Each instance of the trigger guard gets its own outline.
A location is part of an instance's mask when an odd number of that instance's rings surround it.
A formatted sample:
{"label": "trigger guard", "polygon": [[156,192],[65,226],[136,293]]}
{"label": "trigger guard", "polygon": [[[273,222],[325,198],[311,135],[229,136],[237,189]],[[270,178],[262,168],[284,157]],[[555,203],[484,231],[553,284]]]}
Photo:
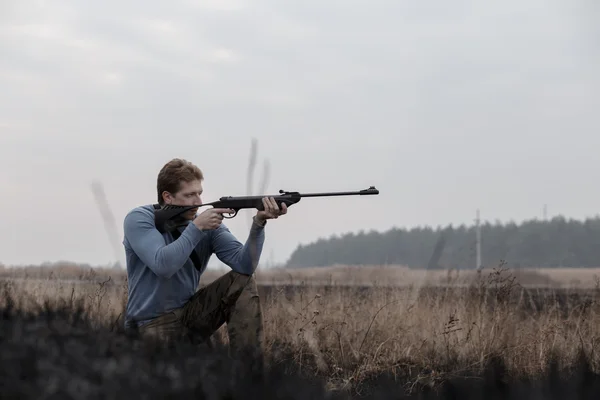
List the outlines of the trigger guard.
{"label": "trigger guard", "polygon": [[229,216],[225,216],[228,214],[223,214],[223,218],[226,219],[231,219],[235,217],[237,215],[238,211],[239,210],[234,210],[234,211],[233,215]]}

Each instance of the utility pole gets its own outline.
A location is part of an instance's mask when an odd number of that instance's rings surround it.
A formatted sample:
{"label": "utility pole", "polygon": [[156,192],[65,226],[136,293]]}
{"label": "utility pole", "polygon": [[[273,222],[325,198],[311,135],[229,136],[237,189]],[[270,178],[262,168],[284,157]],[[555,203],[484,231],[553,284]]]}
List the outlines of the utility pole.
{"label": "utility pole", "polygon": [[480,211],[481,210],[477,209],[476,214],[476,221],[475,219],[476,225],[476,269],[479,270],[482,268],[481,253],[481,236],[480,215]]}
{"label": "utility pole", "polygon": [[548,205],[544,204],[543,213],[543,220],[546,221],[547,219],[547,206]]}

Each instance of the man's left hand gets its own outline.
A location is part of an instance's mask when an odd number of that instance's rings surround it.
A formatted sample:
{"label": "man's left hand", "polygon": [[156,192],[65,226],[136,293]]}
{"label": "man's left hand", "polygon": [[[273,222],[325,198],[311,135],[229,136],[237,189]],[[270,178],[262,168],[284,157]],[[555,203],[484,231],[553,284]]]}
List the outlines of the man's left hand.
{"label": "man's left hand", "polygon": [[277,219],[279,216],[287,214],[287,207],[285,203],[281,203],[279,207],[273,197],[268,197],[262,199],[264,210],[258,211],[256,215],[257,222],[263,225],[269,219]]}

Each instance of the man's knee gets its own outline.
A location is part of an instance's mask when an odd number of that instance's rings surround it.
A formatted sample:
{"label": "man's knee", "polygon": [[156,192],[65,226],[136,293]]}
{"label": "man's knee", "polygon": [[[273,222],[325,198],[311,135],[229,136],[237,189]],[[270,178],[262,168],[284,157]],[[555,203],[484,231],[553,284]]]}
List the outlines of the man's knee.
{"label": "man's knee", "polygon": [[253,274],[251,275],[245,274],[235,271],[231,270],[228,274],[234,278],[232,279],[239,280],[249,280],[247,281],[253,280],[255,275]]}
{"label": "man's knee", "polygon": [[229,284],[228,282],[229,287],[226,295],[222,297],[222,302],[227,305],[232,305],[236,303],[241,299],[256,298],[258,298],[258,293],[256,281],[254,275],[247,275],[234,271],[230,271],[228,274]]}
{"label": "man's knee", "polygon": [[257,285],[256,280],[254,274],[250,275],[243,274],[235,271],[231,271],[233,279],[237,286],[242,287],[246,290],[254,291],[257,292]]}
{"label": "man's knee", "polygon": [[248,310],[258,308],[260,312],[260,299],[256,279],[254,275],[246,275],[237,273],[235,286],[236,286],[239,294],[238,294],[235,302],[237,307]]}

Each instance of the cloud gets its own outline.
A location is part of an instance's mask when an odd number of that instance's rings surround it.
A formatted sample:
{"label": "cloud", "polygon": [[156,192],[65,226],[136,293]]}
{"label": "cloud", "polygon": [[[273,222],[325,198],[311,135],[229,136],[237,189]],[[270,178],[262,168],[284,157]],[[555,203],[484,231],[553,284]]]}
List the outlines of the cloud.
{"label": "cloud", "polygon": [[212,51],[211,56],[211,61],[218,63],[232,63],[239,62],[240,58],[235,52],[229,49],[223,48],[219,48]]}
{"label": "cloud", "polygon": [[[16,133],[30,129],[31,125],[27,121],[9,120],[7,121],[0,121],[0,132],[5,132],[9,134],[12,132]],[[6,133],[3,137],[7,137]]]}
{"label": "cloud", "polygon": [[206,10],[231,12],[232,11],[240,11],[246,9],[249,3],[238,0],[183,0],[182,4],[189,7]]}
{"label": "cloud", "polygon": [[[4,208],[24,217],[9,220],[24,237],[36,236],[18,229],[39,224],[30,212],[42,199],[55,206],[68,201],[77,230],[93,229],[102,241],[104,237],[101,221],[85,222],[85,217],[95,212],[88,188],[91,179],[102,179],[118,219],[133,206],[154,198],[155,174],[166,160],[177,155],[196,161],[207,172],[207,197],[244,193],[247,149],[253,136],[260,140],[260,153],[270,159],[272,190],[354,190],[374,184],[382,190],[381,197],[365,201],[336,199],[301,203],[286,222],[271,226],[266,251],[283,260],[298,242],[312,241],[316,236],[356,229],[386,229],[393,225],[438,224],[472,220],[472,211],[479,206],[491,218],[528,218],[545,202],[572,216],[595,212],[597,191],[587,183],[595,180],[598,123],[595,117],[600,98],[597,5],[593,2],[504,1],[495,3],[460,0],[451,3],[378,0],[367,3],[350,0],[344,2],[211,0],[70,2],[59,0],[0,2],[0,168],[13,189]],[[26,257],[45,260],[88,254],[90,260],[104,260],[112,249],[99,246],[80,232],[68,232],[64,236],[80,251],[71,253],[58,242],[42,242],[38,254],[25,255],[14,241],[1,263]],[[64,214],[44,213],[45,225],[64,223]],[[553,176],[569,182],[574,187],[560,194]],[[235,232],[244,237],[245,222],[230,221]]]}

